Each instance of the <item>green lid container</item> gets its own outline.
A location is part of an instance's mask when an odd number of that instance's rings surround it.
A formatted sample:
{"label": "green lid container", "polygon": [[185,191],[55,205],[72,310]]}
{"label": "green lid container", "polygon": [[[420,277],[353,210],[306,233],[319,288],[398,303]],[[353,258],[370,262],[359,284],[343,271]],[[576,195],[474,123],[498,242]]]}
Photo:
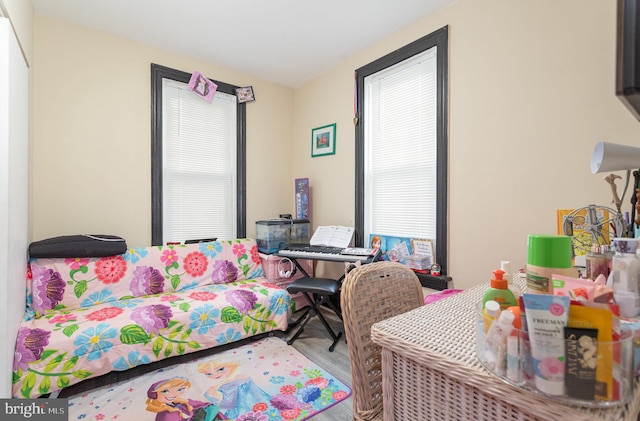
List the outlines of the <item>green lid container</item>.
{"label": "green lid container", "polygon": [[572,268],[572,238],[568,236],[546,235],[528,235],[528,255],[527,264],[537,266],[551,268]]}

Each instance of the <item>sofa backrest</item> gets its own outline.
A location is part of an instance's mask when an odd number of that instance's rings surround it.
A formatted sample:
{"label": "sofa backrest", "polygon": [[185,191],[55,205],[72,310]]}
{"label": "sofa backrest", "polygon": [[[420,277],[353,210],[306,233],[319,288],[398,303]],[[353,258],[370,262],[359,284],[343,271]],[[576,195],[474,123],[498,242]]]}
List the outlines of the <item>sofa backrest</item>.
{"label": "sofa backrest", "polygon": [[30,270],[27,277],[27,311],[38,317],[57,310],[71,310],[106,302],[189,289],[200,285],[240,281],[264,276],[256,242],[252,238],[184,245],[173,245],[131,248],[121,255],[96,258],[39,258],[29,260]]}

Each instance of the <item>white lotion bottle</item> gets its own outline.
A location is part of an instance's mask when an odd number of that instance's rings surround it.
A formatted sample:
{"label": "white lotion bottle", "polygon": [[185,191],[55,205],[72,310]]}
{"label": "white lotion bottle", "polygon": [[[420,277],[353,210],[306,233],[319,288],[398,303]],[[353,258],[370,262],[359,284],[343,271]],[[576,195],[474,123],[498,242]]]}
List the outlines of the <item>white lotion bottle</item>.
{"label": "white lotion bottle", "polygon": [[494,320],[490,327],[485,339],[487,350],[490,356],[489,361],[495,361],[494,368],[496,374],[503,376],[505,372],[507,353],[507,339],[514,329],[513,322],[515,318],[514,314],[509,311],[502,311],[497,320]]}
{"label": "white lotion bottle", "polygon": [[503,279],[506,279],[508,283],[508,288],[514,295],[516,299],[522,295],[522,292],[519,286],[514,283],[511,268],[510,261],[504,260],[500,264],[500,269],[504,272]]}

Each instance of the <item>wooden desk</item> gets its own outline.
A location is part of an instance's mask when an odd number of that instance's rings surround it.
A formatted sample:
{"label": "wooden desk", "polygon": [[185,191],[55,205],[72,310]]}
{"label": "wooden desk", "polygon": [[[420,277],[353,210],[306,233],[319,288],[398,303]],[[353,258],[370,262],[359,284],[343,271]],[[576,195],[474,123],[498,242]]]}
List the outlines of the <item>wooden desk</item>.
{"label": "wooden desk", "polygon": [[488,285],[480,285],[448,298],[374,324],[371,332],[372,340],[382,347],[383,392],[385,421],[428,420],[544,420],[624,420],[635,421],[640,413],[640,379],[636,377],[632,399],[628,404],[609,408],[588,408],[561,404],[508,384],[485,369],[476,358],[475,322],[474,305],[480,300]]}

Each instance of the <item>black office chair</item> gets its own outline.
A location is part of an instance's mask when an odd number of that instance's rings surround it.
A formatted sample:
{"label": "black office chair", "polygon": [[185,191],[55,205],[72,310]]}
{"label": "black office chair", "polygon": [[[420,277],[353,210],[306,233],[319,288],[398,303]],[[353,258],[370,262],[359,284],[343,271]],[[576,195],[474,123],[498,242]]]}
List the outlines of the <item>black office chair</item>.
{"label": "black office chair", "polygon": [[332,353],[343,333],[342,330],[336,334],[320,311],[321,305],[327,305],[342,320],[341,312],[335,302],[339,302],[339,295],[341,284],[339,281],[327,278],[320,278],[302,277],[291,282],[287,287],[287,291],[291,294],[302,293],[309,305],[301,316],[289,326],[288,332],[297,327],[297,329],[293,335],[287,342],[290,345],[298,338],[311,318],[316,315],[322,323],[333,340],[331,345],[328,350]]}

